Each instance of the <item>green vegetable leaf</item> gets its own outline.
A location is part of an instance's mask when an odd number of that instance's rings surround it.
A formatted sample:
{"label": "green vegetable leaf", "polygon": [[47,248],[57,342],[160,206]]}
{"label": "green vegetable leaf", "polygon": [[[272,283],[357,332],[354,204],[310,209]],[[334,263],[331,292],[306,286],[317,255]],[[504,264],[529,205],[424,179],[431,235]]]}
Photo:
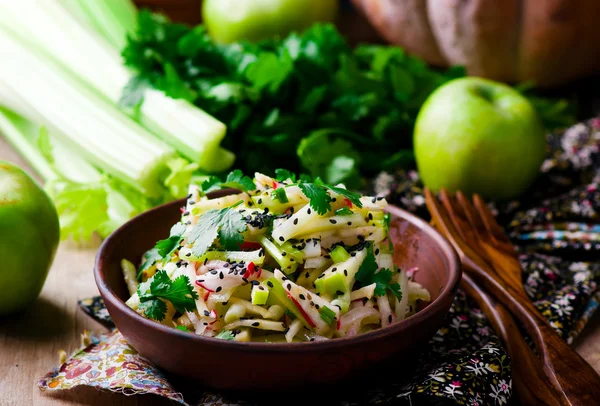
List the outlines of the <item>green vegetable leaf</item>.
{"label": "green vegetable leaf", "polygon": [[169,258],[171,255],[178,247],[186,228],[186,226],[182,223],[176,223],[171,229],[169,238],[158,241],[155,245],[156,255],[160,256],[160,260],[161,259]]}
{"label": "green vegetable leaf", "polygon": [[339,187],[327,185],[324,186],[326,187],[332,191],[346,198],[359,208],[363,207],[361,202],[360,199],[361,195],[357,193],[352,192],[346,189]]}
{"label": "green vegetable leaf", "polygon": [[253,180],[249,177],[244,175],[242,171],[237,169],[228,174],[225,181],[221,181],[217,176],[212,176],[201,184],[202,192],[207,193],[225,188],[234,188],[246,192],[256,190],[256,186]]}
{"label": "green vegetable leaf", "polygon": [[227,330],[223,330],[218,334],[214,337],[217,338],[225,340],[234,340],[235,338],[234,334],[231,331]]}
{"label": "green vegetable leaf", "polygon": [[193,244],[192,251],[195,256],[202,256],[218,237],[220,245],[226,249],[232,250],[239,249],[239,245],[243,242],[243,237],[241,233],[247,230],[247,225],[242,215],[231,207],[218,210],[210,210],[200,216],[196,225],[191,229],[187,238],[188,243]]}
{"label": "green vegetable leaf", "polygon": [[378,265],[373,250],[372,244],[371,243],[367,249],[367,254],[356,275],[356,279],[363,287],[375,283],[376,287],[374,292],[376,296],[384,296],[388,290],[401,300],[402,294],[399,283],[391,283],[393,275],[392,271],[388,269],[382,269],[377,273]]}
{"label": "green vegetable leaf", "polygon": [[326,306],[323,306],[319,311],[321,319],[325,321],[327,324],[331,325],[334,321],[336,317],[335,316],[335,312]]}
{"label": "green vegetable leaf", "polygon": [[309,203],[312,209],[314,209],[319,215],[323,215],[331,210],[331,198],[323,186],[315,183],[300,183],[299,186],[305,196],[309,199]]}
{"label": "green vegetable leaf", "polygon": [[157,261],[162,260],[163,256],[159,252],[157,248],[153,248],[147,251],[143,256],[144,261],[141,266],[138,272],[137,276],[137,280],[140,280],[143,272],[153,266]]}
{"label": "green vegetable leaf", "polygon": [[397,283],[391,283],[393,274],[391,270],[387,269],[383,269],[373,275],[372,279],[372,283],[376,283],[376,287],[374,293],[377,296],[382,296],[386,294],[387,290],[391,291],[395,295],[396,295],[399,301],[402,297],[402,293],[400,290],[400,285]]}
{"label": "green vegetable leaf", "polygon": [[336,216],[343,216],[352,215],[354,212],[347,207],[343,207],[341,208],[336,210],[335,213]]}
{"label": "green vegetable leaf", "polygon": [[158,298],[148,298],[143,301],[140,301],[139,309],[147,318],[159,321],[163,321],[165,317],[167,310],[167,304],[162,300]]}
{"label": "green vegetable leaf", "polygon": [[275,170],[276,178],[277,181],[282,181],[291,180],[292,182],[296,182],[296,175],[288,170],[279,168]]}
{"label": "green vegetable leaf", "polygon": [[378,269],[378,265],[373,250],[372,243],[367,248],[367,254],[355,276],[356,280],[363,286],[366,286],[373,283],[373,276]]}
{"label": "green vegetable leaf", "polygon": [[178,325],[176,328],[176,329],[186,332],[190,332],[190,331],[186,326],[182,325]]}
{"label": "green vegetable leaf", "polygon": [[155,274],[150,283],[148,291],[144,293],[138,286],[138,294],[140,298],[140,308],[148,318],[154,319],[160,321],[164,319],[167,308],[165,300],[171,302],[177,311],[183,313],[187,311],[191,311],[196,308],[195,301],[199,297],[191,284],[188,277],[183,275],[172,281],[164,270],[160,270]]}

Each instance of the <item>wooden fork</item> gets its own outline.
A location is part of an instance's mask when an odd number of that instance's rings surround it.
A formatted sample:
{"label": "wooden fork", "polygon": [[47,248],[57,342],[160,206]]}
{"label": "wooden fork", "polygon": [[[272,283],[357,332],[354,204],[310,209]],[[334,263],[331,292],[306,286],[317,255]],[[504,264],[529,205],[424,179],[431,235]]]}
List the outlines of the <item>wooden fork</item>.
{"label": "wooden fork", "polygon": [[[425,194],[427,205],[437,227],[450,241],[461,257],[466,273],[482,286],[510,311],[521,323],[524,329],[532,338],[541,359],[542,368],[559,399],[561,404],[576,405],[594,405],[600,398],[600,377],[589,364],[570,347],[553,329],[529,299],[523,287],[520,263],[510,242],[481,198],[475,194],[473,203],[461,193],[456,193],[456,199],[444,191],[441,192],[441,204],[427,188]],[[541,383],[532,381],[532,385]]]}

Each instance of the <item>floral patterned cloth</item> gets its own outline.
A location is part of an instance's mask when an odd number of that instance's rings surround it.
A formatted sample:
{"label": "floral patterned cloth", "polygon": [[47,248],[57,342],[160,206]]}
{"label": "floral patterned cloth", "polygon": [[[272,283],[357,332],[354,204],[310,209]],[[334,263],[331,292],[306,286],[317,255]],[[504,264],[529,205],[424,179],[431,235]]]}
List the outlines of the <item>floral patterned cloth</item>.
{"label": "floral patterned cloth", "polygon": [[[600,205],[600,119],[594,119],[574,126],[563,133],[548,136],[549,156],[543,167],[543,174],[526,197],[518,201],[499,204],[493,207],[501,223],[505,226],[519,251],[526,291],[540,311],[548,318],[555,329],[569,342],[581,331],[600,302],[597,285],[600,280],[600,225],[597,218]],[[475,303],[459,291],[443,327],[434,336],[416,364],[418,369],[407,378],[391,377],[389,382],[382,382],[355,390],[348,388],[332,393],[345,393],[344,399],[332,399],[328,404],[351,405],[402,404],[418,405],[429,404],[500,405],[510,402],[512,394],[510,360],[500,341]],[[87,385],[124,393],[154,393],[183,404],[198,405],[255,405],[268,403],[244,393],[220,394],[200,388],[190,389],[167,377],[139,355],[126,342],[118,331],[112,330],[110,334],[97,337],[84,336],[84,345],[56,369],[41,379],[37,386],[47,390],[68,389],[78,385]],[[400,172],[395,174],[382,173],[373,181],[374,192],[387,196],[388,200],[423,217],[428,217],[417,172]],[[100,297],[80,301],[81,308],[109,328],[114,328]],[[299,398],[297,404],[308,404]]]}

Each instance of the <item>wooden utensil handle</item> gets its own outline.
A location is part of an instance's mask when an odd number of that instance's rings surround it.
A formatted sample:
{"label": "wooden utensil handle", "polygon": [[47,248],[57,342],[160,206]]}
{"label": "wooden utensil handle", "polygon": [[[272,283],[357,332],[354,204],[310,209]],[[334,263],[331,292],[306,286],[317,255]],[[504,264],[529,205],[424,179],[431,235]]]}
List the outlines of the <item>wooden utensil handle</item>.
{"label": "wooden utensil handle", "polygon": [[512,361],[513,383],[522,405],[539,405],[558,406],[564,404],[564,399],[562,392],[558,392],[543,372],[541,363],[526,342],[518,328],[511,314],[479,286],[467,274],[463,273],[461,286],[469,296],[473,298],[481,308],[495,330],[505,344]]}
{"label": "wooden utensil handle", "polygon": [[472,267],[467,265],[467,271],[489,292],[510,310],[513,315],[522,323],[524,329],[532,338],[540,355],[544,372],[548,375],[553,386],[562,394],[565,404],[572,405],[594,405],[600,397],[600,377],[588,363],[576,352],[549,326],[547,321],[529,299],[517,288],[503,280],[497,274],[484,271],[471,261]]}

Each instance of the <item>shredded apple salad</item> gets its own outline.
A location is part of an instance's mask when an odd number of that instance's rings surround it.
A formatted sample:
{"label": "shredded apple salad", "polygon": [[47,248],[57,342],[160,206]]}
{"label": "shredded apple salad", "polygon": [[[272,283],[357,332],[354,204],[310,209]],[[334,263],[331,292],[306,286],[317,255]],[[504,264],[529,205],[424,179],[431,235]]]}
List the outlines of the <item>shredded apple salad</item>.
{"label": "shredded apple salad", "polygon": [[[388,203],[381,197],[369,197],[350,192],[342,185],[332,186],[303,176],[299,179],[287,171],[278,169],[276,179],[256,172],[254,180],[237,170],[230,173],[225,180],[212,177],[199,186],[191,185],[180,221],[173,226],[168,238],[157,242],[154,248],[145,253],[138,269],[125,259],[121,262],[131,297],[126,304],[141,315],[178,329],[201,335],[236,341],[295,342],[325,340],[340,337],[350,337],[390,325],[413,314],[418,300],[430,301],[429,292],[413,280],[407,271],[395,266],[392,258],[393,246],[389,237],[390,216],[382,210]],[[236,188],[238,193],[210,200],[206,194],[223,188]]]}

